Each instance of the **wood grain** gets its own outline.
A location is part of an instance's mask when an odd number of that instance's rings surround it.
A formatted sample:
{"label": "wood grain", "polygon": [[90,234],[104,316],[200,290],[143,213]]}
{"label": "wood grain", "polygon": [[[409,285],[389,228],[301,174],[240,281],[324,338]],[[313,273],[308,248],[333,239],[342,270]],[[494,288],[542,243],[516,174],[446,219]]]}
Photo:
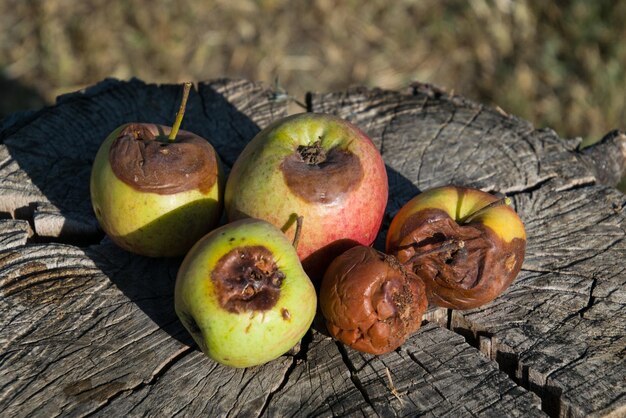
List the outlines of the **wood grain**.
{"label": "wood grain", "polygon": [[[394,213],[419,190],[452,182],[510,194],[529,231],[528,254],[522,274],[509,291],[488,306],[468,312],[428,311],[429,323],[397,351],[376,358],[347,349],[314,328],[294,351],[266,365],[242,370],[222,367],[202,355],[177,319],[173,307],[173,286],[180,259],[150,259],[132,255],[115,247],[98,228],[89,205],[89,173],[95,152],[104,138],[121,123],[139,121],[172,124],[181,86],[107,80],[85,91],[61,97],[55,106],[4,121],[0,135],[0,213],[19,219],[0,220],[0,347],[0,415],[5,416],[164,416],[517,416],[614,414],[624,410],[624,284],[625,280],[624,196],[611,187],[600,186],[574,140],[562,140],[550,130],[535,130],[526,122],[420,84],[402,92],[360,89],[307,97],[310,110],[334,113],[353,121],[372,136],[386,160],[390,182],[390,199],[378,247]],[[242,81],[220,80],[199,84],[190,96],[183,127],[211,140],[228,169],[247,142],[266,124],[286,114],[286,102],[263,85]]]}
{"label": "wood grain", "polygon": [[[528,247],[522,273],[507,292],[489,305],[471,311],[451,313],[450,328],[463,335],[492,359],[517,382],[541,396],[544,410],[553,416],[584,416],[626,412],[625,314],[626,250],[626,197],[614,188],[599,185],[603,183],[615,184],[621,174],[596,179],[597,170],[590,166],[589,153],[578,153],[578,140],[563,140],[550,130],[535,130],[527,122],[441,91],[431,86],[419,84],[404,92],[358,89],[309,97],[312,111],[337,114],[356,122],[374,137],[392,174],[389,211],[391,217],[416,191],[447,184],[471,186],[512,196],[515,207],[525,223],[528,236]],[[620,135],[613,135],[597,149],[604,149],[607,161],[617,161],[622,157],[614,139]],[[594,164],[602,165],[596,150]]]}

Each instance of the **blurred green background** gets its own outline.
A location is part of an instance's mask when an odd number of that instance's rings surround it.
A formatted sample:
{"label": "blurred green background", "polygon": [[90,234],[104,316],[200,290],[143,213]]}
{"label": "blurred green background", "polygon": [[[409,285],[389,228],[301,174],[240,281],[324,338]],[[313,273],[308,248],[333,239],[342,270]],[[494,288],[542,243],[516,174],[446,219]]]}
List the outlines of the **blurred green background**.
{"label": "blurred green background", "polygon": [[564,137],[582,137],[589,143],[614,128],[626,129],[626,1],[541,1],[479,0],[459,1],[319,0],[315,1],[259,0],[174,1],[158,0],[113,1],[109,0],[66,1],[4,0],[0,3],[0,27],[3,38],[0,47],[0,117],[14,111],[38,107],[52,102],[58,94],[76,90],[110,76],[124,79],[134,76],[150,82],[174,82],[239,76],[272,84],[277,77],[282,88],[301,99],[306,91],[328,91],[356,85],[402,88],[414,80],[431,83],[530,120],[538,127],[551,127]]}

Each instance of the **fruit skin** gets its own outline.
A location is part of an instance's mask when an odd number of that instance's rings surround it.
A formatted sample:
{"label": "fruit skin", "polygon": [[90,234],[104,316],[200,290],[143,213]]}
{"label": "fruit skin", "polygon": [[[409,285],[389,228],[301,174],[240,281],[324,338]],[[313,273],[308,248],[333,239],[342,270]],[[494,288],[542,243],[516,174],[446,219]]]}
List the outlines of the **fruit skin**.
{"label": "fruit skin", "polygon": [[[376,147],[366,135],[349,122],[334,116],[322,114],[305,113],[288,117],[275,122],[260,132],[245,148],[235,163],[228,179],[225,192],[225,207],[229,220],[234,220],[249,217],[263,219],[282,229],[290,239],[294,237],[296,216],[303,216],[304,220],[298,248],[298,254],[306,270],[314,280],[320,279],[330,261],[347,249],[356,245],[370,245],[375,239],[383,217],[388,195],[387,175],[384,163]],[[336,175],[331,174],[341,164],[350,165],[345,162],[332,166],[324,163],[315,166],[304,163],[298,147],[312,147],[318,140],[325,153],[354,156],[350,161],[354,165]],[[293,185],[300,176],[283,170],[287,165],[287,161],[294,162],[309,170],[297,186]]]}
{"label": "fruit skin", "polygon": [[513,209],[504,204],[483,210],[464,223],[463,219],[489,204],[498,200],[495,196],[475,189],[451,186],[445,186],[426,191],[415,197],[402,208],[393,219],[387,235],[387,252],[396,255],[401,263],[406,263],[418,253],[425,253],[442,248],[442,243],[463,241],[463,247],[421,256],[411,263],[414,272],[425,281],[429,302],[439,306],[455,309],[471,309],[489,302],[502,293],[512,282],[520,271],[525,252],[526,236],[523,223]]}
{"label": "fruit skin", "polygon": [[414,332],[420,327],[423,315],[427,308],[427,300],[423,282],[411,272],[403,267],[395,257],[384,254],[370,247],[356,246],[343,253],[331,263],[324,276],[320,290],[320,308],[326,320],[327,328],[332,336],[354,349],[372,354],[382,354],[395,350]]}
{"label": "fruit skin", "polygon": [[[263,364],[284,354],[300,340],[310,327],[316,312],[317,300],[314,287],[302,268],[294,248],[281,231],[270,224],[261,220],[247,219],[227,224],[207,234],[193,247],[185,258],[178,272],[175,289],[175,307],[178,317],[205,354],[219,363],[238,368]],[[244,309],[237,313],[229,311],[221,305],[216,279],[216,267],[221,259],[231,251],[260,245],[270,251],[278,268],[283,274],[279,297],[275,304],[267,309],[254,310]]]}
{"label": "fruit skin", "polygon": [[[151,257],[184,255],[198,239],[216,226],[221,215],[223,196],[223,178],[220,159],[207,141],[212,154],[206,157],[213,159],[215,163],[217,181],[207,191],[197,188],[169,194],[163,194],[139,190],[123,181],[114,173],[109,158],[111,145],[123,130],[133,127],[144,128],[156,134],[159,130],[166,136],[172,128],[159,125],[147,124],[125,124],[113,131],[102,144],[94,161],[90,182],[91,201],[98,222],[107,235],[119,246],[129,251]],[[178,138],[198,138],[206,141],[192,133],[180,130]],[[163,172],[164,177],[168,177],[168,172]]]}

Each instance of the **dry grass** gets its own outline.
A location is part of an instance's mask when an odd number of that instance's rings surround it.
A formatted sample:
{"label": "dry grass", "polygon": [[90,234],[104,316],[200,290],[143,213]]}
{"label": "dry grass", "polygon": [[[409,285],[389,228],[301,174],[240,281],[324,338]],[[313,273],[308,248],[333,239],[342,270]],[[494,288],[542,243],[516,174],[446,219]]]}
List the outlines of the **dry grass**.
{"label": "dry grass", "polygon": [[12,94],[3,86],[3,113],[40,104],[36,96],[24,94],[31,88],[49,103],[57,94],[83,87],[109,76],[124,78],[136,76],[149,81],[164,82],[207,79],[224,76],[241,77],[272,83],[276,77],[291,94],[300,97],[308,90],[327,91],[357,84],[399,89],[414,80],[431,82],[485,103],[496,104],[508,112],[527,118],[539,126],[550,126],[564,136],[581,136],[593,141],[612,128],[626,128],[626,41],[626,2],[577,0],[552,2],[497,0],[446,1],[329,0],[305,1],[269,0],[232,0],[198,1],[135,0],[123,2],[105,0],[71,1],[6,0],[0,4],[0,26],[4,38],[0,48],[0,72],[9,86],[18,81],[25,87]]}

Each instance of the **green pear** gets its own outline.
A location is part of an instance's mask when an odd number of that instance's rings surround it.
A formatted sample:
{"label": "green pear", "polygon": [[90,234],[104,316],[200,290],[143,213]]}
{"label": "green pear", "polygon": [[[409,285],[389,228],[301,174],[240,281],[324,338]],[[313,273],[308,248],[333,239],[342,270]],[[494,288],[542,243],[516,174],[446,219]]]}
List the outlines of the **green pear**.
{"label": "green pear", "polygon": [[317,301],[315,289],[301,266],[296,250],[281,230],[263,220],[245,219],[224,226],[212,231],[195,244],[185,258],[178,272],[175,289],[175,307],[178,317],[205,354],[219,363],[240,368],[263,364],[282,355],[295,345],[309,329],[316,312]]}

